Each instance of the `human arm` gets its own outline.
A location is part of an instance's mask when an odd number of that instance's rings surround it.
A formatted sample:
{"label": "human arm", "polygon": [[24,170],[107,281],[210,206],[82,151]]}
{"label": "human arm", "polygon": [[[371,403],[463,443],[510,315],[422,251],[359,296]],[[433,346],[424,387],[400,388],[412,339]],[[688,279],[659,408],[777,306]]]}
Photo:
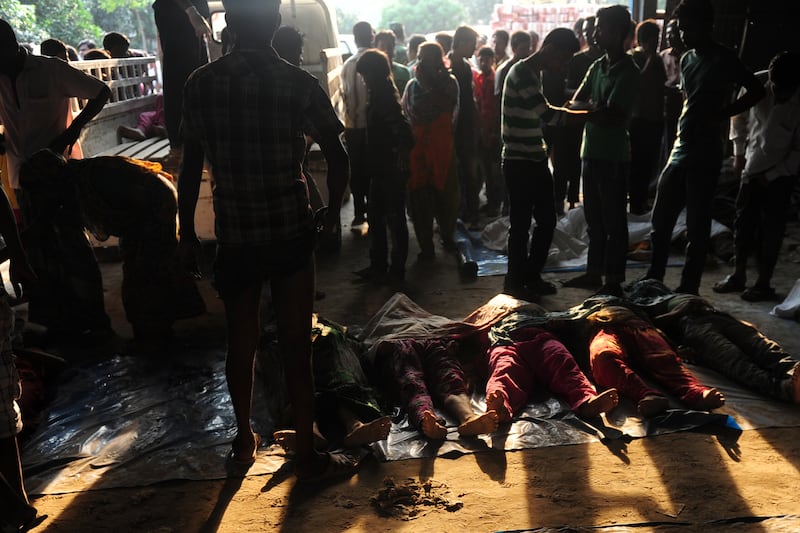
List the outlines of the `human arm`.
{"label": "human arm", "polygon": [[180,264],[190,273],[199,275],[198,257],[199,253],[199,240],[196,234],[195,223],[195,214],[202,178],[202,172],[204,160],[204,152],[199,142],[193,139],[186,139],[183,146],[183,154],[178,183],[179,243],[177,253]]}
{"label": "human arm", "polygon": [[28,290],[28,285],[36,282],[36,277],[29,263],[22,245],[12,210],[6,193],[2,189],[2,197],[0,197],[0,234],[3,238],[10,261],[9,271],[11,284],[18,299]]}
{"label": "human arm", "polygon": [[212,36],[212,31],[210,26],[206,20],[199,12],[195,6],[188,0],[170,0],[176,5],[186,14],[194,30],[197,37],[208,36]]}
{"label": "human arm", "polygon": [[323,233],[322,238],[336,234],[340,231],[340,212],[345,189],[349,181],[349,159],[340,138],[343,128],[322,88],[314,81],[312,92],[306,112],[306,117],[311,125],[317,132],[317,142],[327,163],[328,210],[323,225]]}
{"label": "human arm", "polygon": [[748,110],[765,97],[766,92],[763,85],[754,74],[742,68],[743,70],[740,83],[745,92],[740,91],[738,97],[730,104],[722,109],[722,119],[738,115]]}
{"label": "human arm", "polygon": [[730,127],[729,137],[732,142],[733,148],[733,171],[736,178],[740,180],[743,169],[746,163],[746,149],[748,134],[749,114],[749,110],[732,117]]}
{"label": "human arm", "polygon": [[111,91],[109,87],[104,84],[93,98],[89,99],[86,105],[65,130],[51,141],[49,148],[54,152],[58,154],[63,154],[69,146],[70,149],[78,139],[82,130],[90,120],[96,116],[103,108],[111,95]]}

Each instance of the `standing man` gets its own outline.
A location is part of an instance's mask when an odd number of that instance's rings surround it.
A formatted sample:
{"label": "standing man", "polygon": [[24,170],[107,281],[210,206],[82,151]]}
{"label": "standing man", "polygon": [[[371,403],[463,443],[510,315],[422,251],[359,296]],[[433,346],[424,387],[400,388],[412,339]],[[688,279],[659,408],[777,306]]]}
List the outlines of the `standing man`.
{"label": "standing man", "polygon": [[494,50],[495,64],[496,68],[509,59],[507,51],[509,44],[509,33],[504,29],[497,29],[492,35],[492,45]]}
{"label": "standing man", "polygon": [[216,285],[225,306],[228,334],[226,376],[239,431],[232,445],[232,460],[246,465],[254,462],[259,441],[250,424],[255,353],[260,335],[259,301],[264,280],[270,280],[277,321],[279,345],[284,355],[289,398],[294,409],[297,442],[296,473],[298,479],[309,480],[352,471],[352,463],[343,456],[315,452],[313,445],[314,391],[311,367],[311,320],[315,279],[313,249],[317,234],[301,169],[305,151],[304,128],[310,125],[319,133],[316,139],[328,163],[329,210],[324,222],[323,232],[335,232],[347,178],[348,159],[338,136],[343,128],[316,78],[279,58],[270,43],[280,23],[279,0],[225,0],[226,21],[238,40],[230,53],[193,73],[185,87],[183,126],[185,158],[179,181],[180,257],[190,263],[199,245],[194,229],[194,215],[200,187],[200,172],[187,163],[203,160],[195,155],[205,153],[215,180],[214,203],[218,247],[215,268]]}
{"label": "standing man", "polygon": [[[80,208],[75,197],[60,198],[58,212],[41,213],[43,206],[35,204],[19,186],[19,170],[22,162],[44,147],[69,158],[78,147],[77,140],[81,130],[104,106],[110,95],[110,90],[101,80],[80,71],[57,58],[30,55],[18,44],[14,31],[7,22],[0,20],[0,121],[4,127],[3,144],[8,159],[9,181],[15,192],[22,214],[23,243],[39,282],[29,294],[29,320],[47,327],[50,334],[76,336],[92,332],[104,335],[110,332],[110,319],[105,312],[101,274],[91,247],[86,237]],[[73,120],[70,104],[71,97],[89,99],[86,105]]]}
{"label": "standing man", "polygon": [[[713,290],[719,293],[743,291],[740,298],[752,302],[775,299],[775,290],[771,286],[771,280],[780,250],[785,230],[787,212],[800,167],[800,54],[785,52],[778,55],[770,62],[769,71],[757,74],[762,78],[769,75],[765,86],[766,96],[747,112],[733,118],[731,125],[731,137],[734,147],[734,172],[740,175],[741,183],[737,200],[737,215],[734,227],[735,269],[733,273],[713,286]],[[746,288],[748,258],[754,250],[757,258],[758,277],[753,286]]]}
{"label": "standing man", "polygon": [[[686,99],[680,119],[677,138],[666,167],[661,173],[652,214],[652,260],[646,277],[663,282],[673,229],[680,211],[686,206],[688,243],[685,264],[677,291],[698,295],[710,238],[711,208],[723,158],[723,128],[728,118],[746,111],[764,96],[764,88],[755,77],[740,61],[735,52],[714,41],[712,35],[714,12],[711,0],[682,0],[675,12],[682,40],[689,50],[681,58],[682,83]],[[731,103],[734,88],[742,85],[747,91]]]}
{"label": "standing man", "polygon": [[395,49],[396,39],[392,30],[382,30],[375,35],[374,42],[374,46],[386,54],[391,64],[391,74],[398,92],[401,98],[407,84],[411,78],[411,71],[403,64],[395,61]]}
{"label": "standing man", "polygon": [[[502,99],[502,139],[503,143],[502,166],[510,201],[510,226],[508,240],[508,271],[504,284],[504,292],[517,298],[533,301],[543,295],[556,293],[556,287],[540,277],[547,258],[556,223],[555,206],[553,200],[553,179],[547,164],[547,152],[542,131],[543,123],[556,121],[557,113],[549,107],[542,93],[539,74],[543,69],[560,70],[578,49],[578,41],[573,32],[565,28],[557,28],[548,34],[540,51],[515,64],[508,74]],[[530,248],[528,237],[532,215],[536,223]]]}
{"label": "standing man", "polygon": [[450,69],[459,86],[459,102],[454,141],[458,163],[458,171],[462,200],[460,208],[460,216],[472,231],[479,229],[479,205],[480,183],[478,178],[477,159],[478,132],[479,125],[473,87],[473,73],[470,60],[474,52],[478,36],[477,32],[469,26],[461,26],[455,30],[453,38],[453,47],[450,57]]}
{"label": "standing man", "polygon": [[359,21],[353,27],[353,35],[358,50],[344,64],[342,68],[342,87],[344,99],[345,125],[345,142],[350,160],[350,186],[354,203],[354,218],[351,224],[351,229],[358,232],[367,220],[367,207],[370,178],[368,165],[366,126],[367,89],[364,81],[356,71],[356,65],[358,60],[368,48],[373,46],[375,34],[370,24],[364,21]]}
{"label": "standing man", "polygon": [[597,289],[603,294],[622,296],[621,284],[625,278],[628,233],[626,207],[627,179],[630,169],[631,146],[628,129],[639,87],[639,72],[632,57],[626,53],[624,42],[632,21],[626,6],[616,5],[599,9],[596,18],[595,40],[605,54],[592,64],[582,84],[574,96],[574,101],[588,103],[594,108],[587,116],[581,151],[585,214],[589,241],[586,273],[565,282],[563,286]]}
{"label": "standing man", "polygon": [[171,169],[177,168],[181,158],[181,146],[182,140],[179,133],[181,122],[183,87],[190,74],[197,68],[208,62],[207,38],[212,35],[211,29],[207,21],[210,15],[207,0],[155,0],[152,6],[162,52],[162,66],[164,109],[166,127],[170,143],[170,152],[163,163]]}

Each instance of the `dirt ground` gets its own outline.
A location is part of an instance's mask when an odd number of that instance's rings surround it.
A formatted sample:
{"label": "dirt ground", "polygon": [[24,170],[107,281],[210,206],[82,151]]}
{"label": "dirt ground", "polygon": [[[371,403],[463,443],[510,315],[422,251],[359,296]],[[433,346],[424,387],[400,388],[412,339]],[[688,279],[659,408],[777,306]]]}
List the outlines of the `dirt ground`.
{"label": "dirt ground", "polygon": [[[756,523],[707,523],[737,517],[777,517],[800,514],[800,429],[747,430],[738,437],[687,432],[635,440],[618,450],[597,443],[502,453],[492,451],[459,457],[380,463],[370,457],[364,461],[357,475],[347,481],[313,490],[296,488],[292,476],[272,475],[203,482],[172,481],[141,488],[103,490],[35,498],[35,506],[50,517],[38,530],[52,532],[99,531],[183,532],[188,531],[491,531],[563,526],[584,527],[652,523],[636,531],[652,529],[656,523],[673,524],[686,530],[800,531],[800,518],[795,517]],[[418,247],[412,235],[407,280],[402,288],[355,283],[352,272],[367,265],[368,239],[350,232],[351,207],[347,205],[341,217],[345,225],[341,254],[318,258],[318,286],[327,296],[316,303],[319,313],[342,324],[362,324],[399,288],[428,311],[459,319],[501,291],[502,277],[488,277],[467,281],[458,278],[455,258],[438,249],[436,263],[423,266],[415,262]],[[800,324],[768,316],[772,304],[747,304],[735,296],[716,296],[709,287],[727,271],[722,267],[707,270],[701,294],[740,317],[750,320],[795,353],[800,354]],[[210,313],[199,319],[180,323],[176,330],[180,342],[220,346],[225,341],[222,309],[206,279],[202,285]],[[411,481],[427,484],[430,494],[409,504],[402,517],[379,516],[370,500],[391,482],[401,486]],[[774,283],[785,294],[798,276],[800,226],[792,224]],[[124,337],[131,335],[119,306],[120,264],[103,264],[108,301],[117,331]],[[581,301],[589,293],[576,289],[565,289],[542,302],[550,309],[562,309]],[[667,285],[676,286],[679,269],[668,269]],[[639,272],[629,269],[629,278],[639,277]],[[552,279],[563,279],[566,275],[547,275]]]}

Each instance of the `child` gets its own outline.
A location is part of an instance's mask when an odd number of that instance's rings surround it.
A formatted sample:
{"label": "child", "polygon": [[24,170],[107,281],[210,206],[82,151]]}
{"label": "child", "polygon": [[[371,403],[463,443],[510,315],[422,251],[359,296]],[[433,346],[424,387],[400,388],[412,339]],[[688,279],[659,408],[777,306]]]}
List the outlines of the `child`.
{"label": "child", "polygon": [[625,6],[611,6],[597,11],[595,41],[606,54],[593,63],[574,97],[575,102],[589,102],[593,107],[585,127],[582,146],[584,207],[590,241],[586,273],[565,282],[563,286],[597,289],[604,294],[622,296],[621,284],[624,280],[628,239],[626,204],[627,181],[630,164],[630,143],[628,129],[639,86],[639,72],[631,56],[627,54],[624,43],[631,26],[631,18]]}

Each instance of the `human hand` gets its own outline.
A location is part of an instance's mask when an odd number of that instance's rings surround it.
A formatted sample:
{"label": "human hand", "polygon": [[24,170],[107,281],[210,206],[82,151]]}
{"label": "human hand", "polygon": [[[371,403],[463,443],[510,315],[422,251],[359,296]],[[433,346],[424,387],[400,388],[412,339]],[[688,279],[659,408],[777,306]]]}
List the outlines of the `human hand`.
{"label": "human hand", "polygon": [[30,290],[31,286],[35,285],[37,281],[37,277],[26,258],[21,259],[12,259],[9,267],[10,281],[14,291],[15,297],[20,300],[27,295]]}
{"label": "human hand", "polygon": [[199,267],[200,247],[200,242],[196,235],[193,234],[189,236],[182,235],[177,247],[176,254],[178,265],[184,270],[196,278],[201,278],[201,272]]}
{"label": "human hand", "polygon": [[210,36],[212,35],[212,31],[207,21],[198,11],[196,7],[191,6],[185,10],[185,11],[194,30],[197,37]]}
{"label": "human hand", "polygon": [[53,139],[48,147],[54,153],[62,155],[66,153],[68,148],[70,153],[73,146],[78,139],[79,133],[68,128]]}

